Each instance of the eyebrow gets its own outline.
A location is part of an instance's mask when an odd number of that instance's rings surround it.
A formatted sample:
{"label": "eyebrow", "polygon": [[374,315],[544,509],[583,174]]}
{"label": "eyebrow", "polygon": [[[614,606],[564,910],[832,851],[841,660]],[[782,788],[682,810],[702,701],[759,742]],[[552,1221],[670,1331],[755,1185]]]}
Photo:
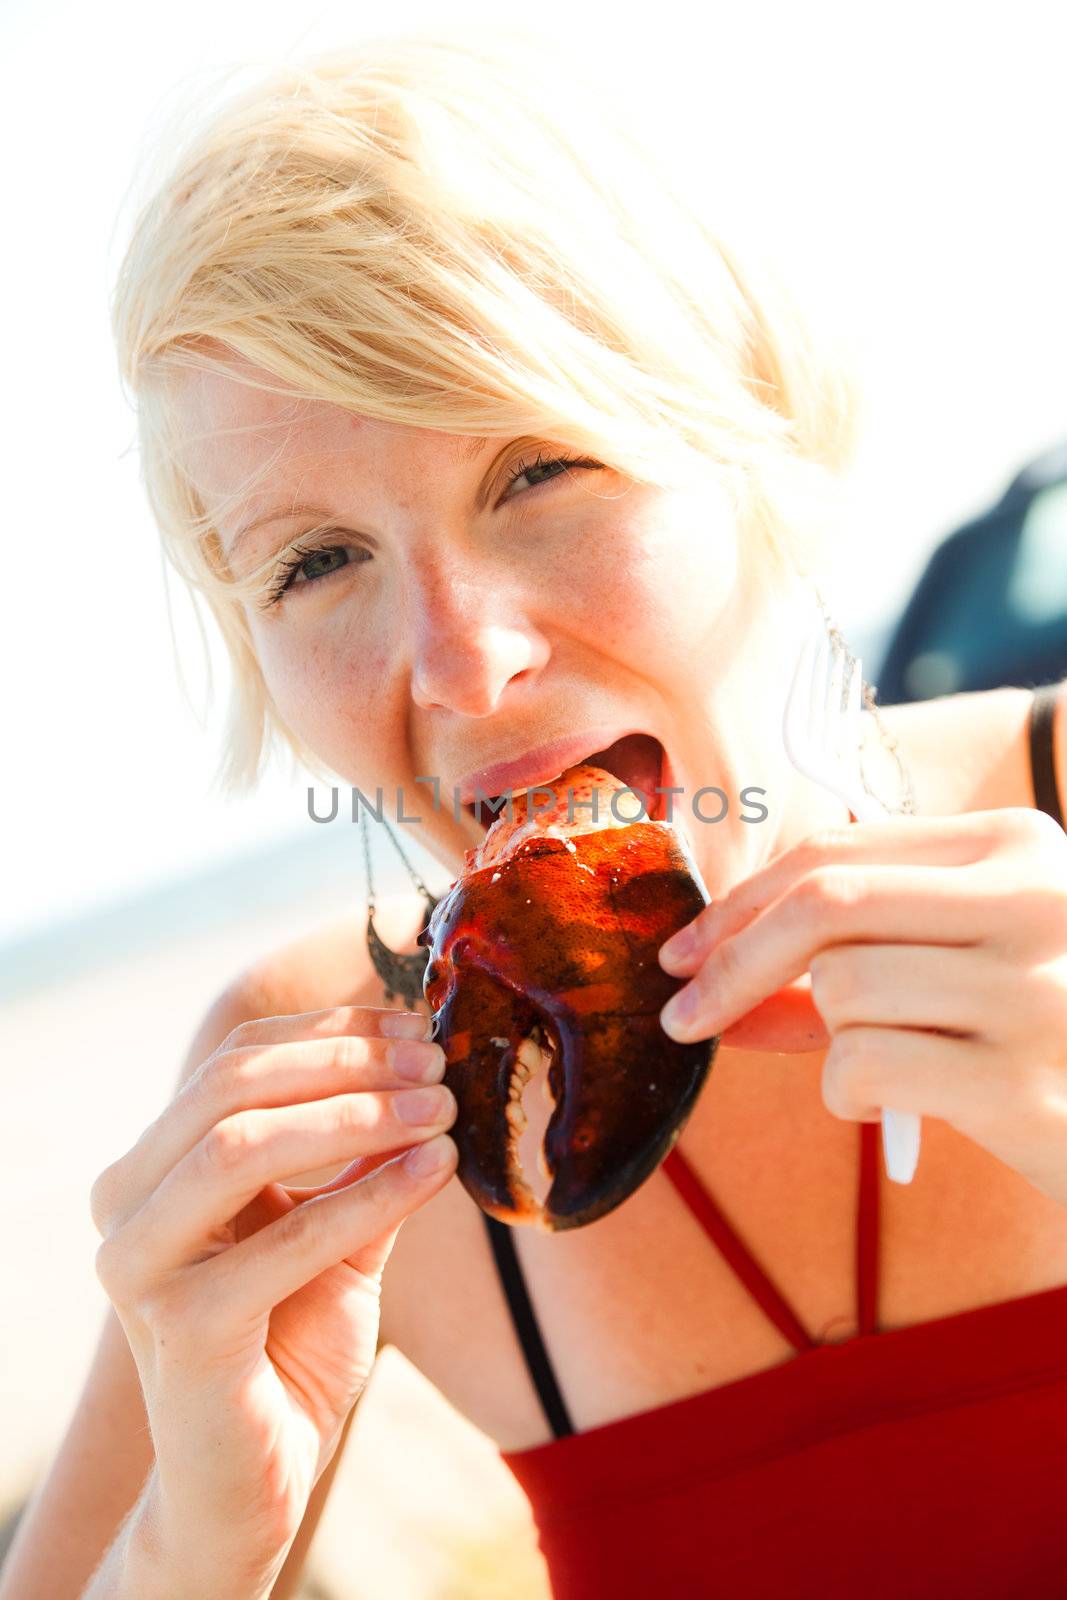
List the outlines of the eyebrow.
{"label": "eyebrow", "polygon": [[333,514],[324,508],[304,503],[297,503],[290,506],[274,508],[261,514],[242,526],[235,538],[230,551],[230,558],[236,555],[246,538],[257,529],[271,522],[287,518],[310,515],[329,519]]}
{"label": "eyebrow", "polygon": [[[337,514],[325,508],[309,504],[297,503],[290,506],[276,507],[262,513],[242,526],[236,535],[229,553],[231,559],[236,556],[245,540],[251,533],[273,521],[295,517],[314,516],[329,520],[335,518]],[[455,452],[456,458],[466,462],[472,461],[493,442],[493,437],[475,436],[458,442]],[[484,483],[476,499],[476,509],[483,509],[485,500]],[[504,445],[501,455],[511,449],[520,440],[514,439]]]}

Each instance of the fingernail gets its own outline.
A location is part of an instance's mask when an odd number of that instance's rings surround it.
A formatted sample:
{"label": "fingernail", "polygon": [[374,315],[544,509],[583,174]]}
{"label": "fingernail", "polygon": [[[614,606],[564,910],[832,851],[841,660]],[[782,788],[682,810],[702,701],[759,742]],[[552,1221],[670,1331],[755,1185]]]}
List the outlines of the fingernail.
{"label": "fingernail", "polygon": [[665,1031],[679,1042],[685,1042],[696,1014],[698,1003],[698,993],[691,983],[678,991],[660,1012],[660,1022]]}
{"label": "fingernail", "polygon": [[399,1078],[414,1082],[431,1082],[443,1075],[445,1064],[445,1056],[442,1047],[429,1041],[411,1039],[392,1043],[387,1046],[386,1054],[388,1062]]}
{"label": "fingernail", "polygon": [[381,1031],[384,1036],[395,1038],[416,1039],[428,1039],[431,1035],[432,1018],[416,1012],[392,1012],[381,1018]]}
{"label": "fingernail", "polygon": [[660,963],[669,963],[684,959],[694,951],[697,941],[696,932],[692,925],[686,925],[665,942],[659,952]]}
{"label": "fingernail", "polygon": [[455,1109],[455,1100],[450,1090],[445,1085],[437,1085],[423,1089],[398,1092],[394,1097],[395,1112],[404,1123],[425,1124],[446,1120]]}
{"label": "fingernail", "polygon": [[442,1134],[424,1144],[411,1149],[404,1158],[404,1166],[409,1174],[419,1177],[427,1176],[444,1168],[454,1162],[456,1155],[456,1147],[448,1135]]}

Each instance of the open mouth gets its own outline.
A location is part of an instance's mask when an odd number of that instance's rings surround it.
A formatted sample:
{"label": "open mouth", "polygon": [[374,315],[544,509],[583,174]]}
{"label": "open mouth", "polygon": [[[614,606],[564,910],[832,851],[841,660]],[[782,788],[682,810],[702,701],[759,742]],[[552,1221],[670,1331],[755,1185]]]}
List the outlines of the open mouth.
{"label": "open mouth", "polygon": [[[640,796],[648,820],[661,820],[666,816],[665,795],[656,791],[666,786],[664,747],[654,735],[633,732],[624,736],[605,749],[588,754],[573,765],[583,764],[596,766],[610,773]],[[465,808],[487,831],[498,815],[506,813],[506,793],[466,804]],[[524,786],[511,793],[522,793]]]}

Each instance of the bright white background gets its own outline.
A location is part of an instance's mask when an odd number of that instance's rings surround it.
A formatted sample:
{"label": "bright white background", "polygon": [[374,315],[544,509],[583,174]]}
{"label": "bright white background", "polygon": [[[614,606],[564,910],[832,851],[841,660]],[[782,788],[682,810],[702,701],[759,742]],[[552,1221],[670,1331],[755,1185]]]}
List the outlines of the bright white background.
{"label": "bright white background", "polygon": [[[253,956],[351,909],[362,888],[357,829],[311,829],[302,780],[274,774],[251,799],[227,805],[210,792],[227,679],[216,649],[217,706],[198,719],[178,688],[154,529],[139,485],[132,419],[118,391],[106,307],[125,236],[115,223],[144,138],[198,77],[225,65],[305,53],[384,26],[383,8],[189,0],[167,8],[119,0],[95,6],[11,0],[0,14],[0,153],[5,247],[0,257],[6,387],[0,657],[5,736],[0,827],[0,1082],[10,1137],[0,1143],[0,1213],[30,1220],[11,1232],[4,1271],[18,1310],[0,1333],[0,1527],[45,1469],[67,1425],[105,1313],[87,1197],[94,1177],[132,1144],[170,1098],[181,1062],[206,1005]],[[544,38],[528,69],[547,83],[560,53],[581,54],[628,89],[638,119],[689,124],[678,154],[697,184],[728,176],[789,247],[790,264],[854,341],[867,386],[867,439],[855,475],[853,537],[827,595],[852,642],[870,657],[938,538],[996,496],[1024,461],[1064,434],[1063,48],[1050,4],[778,4],[751,0],[694,8],[680,0],[633,8],[541,0],[523,16]],[[500,1600],[507,1573],[509,1600],[543,1600],[526,1510],[491,1446],[394,1352],[359,1407],[360,1449],[349,1449],[309,1557],[320,1596]],[[201,648],[190,611],[172,583],[178,644],[194,704],[204,714]],[[441,4],[397,2],[390,25],[431,23]],[[500,3],[448,5],[448,20],[500,16]]]}
{"label": "bright white background", "polygon": [[[854,539],[829,595],[858,648],[880,636],[938,537],[999,492],[1021,462],[1064,432],[1063,54],[1048,4],[972,5],[737,4],[694,8],[668,0],[630,10],[567,1],[531,13],[545,44],[528,67],[549,81],[556,53],[577,54],[629,85],[636,120],[667,115],[693,126],[679,160],[693,163],[694,179],[721,166],[740,175],[754,207],[790,240],[797,266],[856,341],[867,382],[867,439],[857,473]],[[307,841],[303,782],[275,773],[252,799],[228,805],[209,791],[225,697],[225,666],[216,650],[217,700],[203,726],[182,696],[176,677],[154,529],[139,485],[132,419],[119,392],[107,325],[107,296],[125,237],[115,223],[142,142],[192,76],[228,63],[302,53],[388,25],[372,7],[190,1],[166,9],[120,0],[93,7],[35,1],[8,6],[0,33],[7,69],[0,115],[6,247],[0,260],[7,398],[2,625],[0,629],[6,756],[0,941],[286,837]],[[179,645],[194,704],[204,711],[201,644],[177,582],[172,582]],[[431,21],[441,7],[409,1],[394,8],[391,26]],[[448,20],[499,16],[497,3],[448,6]],[[359,882],[356,830],[347,829],[337,857]]]}

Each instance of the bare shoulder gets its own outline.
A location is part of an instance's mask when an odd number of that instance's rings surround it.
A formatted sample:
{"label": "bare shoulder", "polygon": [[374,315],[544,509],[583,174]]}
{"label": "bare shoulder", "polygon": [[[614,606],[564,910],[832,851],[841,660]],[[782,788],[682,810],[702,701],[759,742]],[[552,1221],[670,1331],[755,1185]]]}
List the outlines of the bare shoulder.
{"label": "bare shoulder", "polygon": [[[1029,753],[1029,718],[1033,692],[1029,688],[1004,687],[993,690],[945,696],[925,701],[879,708],[885,727],[898,744],[912,779],[919,814],[946,815],[1005,807],[1034,806]],[[868,716],[863,753],[872,774],[883,774],[887,792],[894,792],[894,768],[891,756],[881,748],[877,730]],[[1061,763],[1067,763],[1067,727],[1061,727],[1058,739]],[[1067,696],[1062,696],[1060,724],[1067,719]]]}
{"label": "bare shoulder", "polygon": [[[259,1016],[286,1015],[341,1005],[385,1005],[383,985],[372,965],[366,941],[366,909],[362,908],[348,916],[331,921],[283,945],[248,966],[235,978],[229,992],[233,1002]],[[374,923],[381,937],[396,951],[414,951],[426,903],[414,892],[378,898]]]}
{"label": "bare shoulder", "polygon": [[[204,1015],[187,1052],[178,1080],[178,1088],[237,1026],[269,1016],[293,1015],[343,1005],[385,1006],[384,988],[372,965],[366,941],[366,910],[362,909],[343,918],[336,919],[282,945],[244,966],[228,981]],[[397,951],[413,950],[425,907],[421,897],[413,893],[379,898],[374,922],[382,937]]]}

